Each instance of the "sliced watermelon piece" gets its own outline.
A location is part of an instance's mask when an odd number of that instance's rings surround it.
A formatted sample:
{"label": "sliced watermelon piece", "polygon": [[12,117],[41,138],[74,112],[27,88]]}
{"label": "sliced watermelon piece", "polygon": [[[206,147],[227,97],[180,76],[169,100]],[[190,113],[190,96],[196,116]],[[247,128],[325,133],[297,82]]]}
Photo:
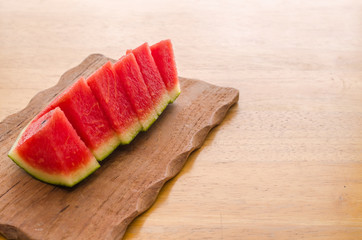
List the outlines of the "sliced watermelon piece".
{"label": "sliced watermelon piece", "polygon": [[133,109],[124,89],[118,77],[115,73],[111,63],[107,62],[87,79],[87,83],[95,96],[113,128],[116,132],[122,144],[126,144],[130,143],[142,128],[137,116]]}
{"label": "sliced watermelon piece", "polygon": [[36,120],[31,122],[20,134],[10,151],[8,155],[14,162],[34,177],[48,183],[62,185],[71,187],[86,177],[100,167],[97,161],[76,132],[60,108],[55,108]]}
{"label": "sliced watermelon piece", "polygon": [[155,62],[162,77],[169,94],[170,98],[172,102],[177,98],[181,91],[180,88],[177,71],[175,59],[172,45],[171,40],[167,39],[169,40],[164,40],[151,46],[151,52]]}
{"label": "sliced watermelon piece", "polygon": [[58,97],[37,116],[37,119],[50,110],[59,106],[86,145],[91,151],[97,160],[101,161],[106,157],[120,144],[120,140],[111,126],[106,117],[101,109],[97,100],[83,78],[81,78]]}
{"label": "sliced watermelon piece", "polygon": [[135,49],[127,51],[127,54],[132,52],[135,57],[143,77],[143,79],[147,87],[154,105],[156,112],[160,115],[167,106],[170,101],[170,98],[167,91],[164,83],[156,65],[151,53],[150,47],[149,47],[148,43],[145,43]]}
{"label": "sliced watermelon piece", "polygon": [[136,113],[142,126],[145,132],[152,124],[156,120],[158,116],[153,106],[153,103],[151,97],[145,84],[137,62],[133,53],[130,53],[123,57],[117,62],[114,65],[114,69],[119,78]]}

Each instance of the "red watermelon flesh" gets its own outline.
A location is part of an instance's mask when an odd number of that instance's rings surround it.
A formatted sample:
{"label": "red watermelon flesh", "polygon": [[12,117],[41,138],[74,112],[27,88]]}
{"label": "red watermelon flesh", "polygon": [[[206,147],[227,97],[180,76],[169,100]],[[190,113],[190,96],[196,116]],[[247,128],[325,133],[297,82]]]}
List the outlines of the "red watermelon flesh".
{"label": "red watermelon flesh", "polygon": [[180,93],[180,89],[176,65],[172,44],[170,40],[164,40],[151,46],[151,52],[155,62],[162,77],[169,94],[170,98],[172,102],[177,98]]}
{"label": "red watermelon flesh", "polygon": [[114,65],[114,69],[119,78],[121,83],[124,88],[131,103],[135,111],[142,126],[144,131],[146,131],[158,117],[153,105],[151,97],[145,84],[137,62],[132,52],[123,57],[117,62]]}
{"label": "red watermelon flesh", "polygon": [[100,167],[97,161],[76,132],[60,108],[56,108],[48,112],[36,120],[32,121],[23,131],[19,136],[9,153],[9,157],[16,163],[34,177],[48,183],[69,186],[73,186]]}
{"label": "red watermelon flesh", "polygon": [[167,106],[170,101],[167,90],[153,58],[148,43],[145,43],[135,49],[127,51],[127,54],[132,52],[135,57],[143,77],[143,79],[147,87],[154,105],[156,112],[160,115]]}
{"label": "red watermelon flesh", "polygon": [[120,144],[120,140],[112,128],[106,117],[101,109],[97,100],[83,78],[81,78],[68,89],[59,96],[36,117],[36,119],[40,117],[45,113],[54,108],[60,107],[81,138],[96,158],[97,160],[101,161],[106,157]]}
{"label": "red watermelon flesh", "polygon": [[87,83],[95,96],[113,128],[116,132],[121,141],[122,144],[129,144],[142,128],[137,116],[130,103],[123,87],[115,73],[111,63],[108,62],[100,68],[87,79]]}

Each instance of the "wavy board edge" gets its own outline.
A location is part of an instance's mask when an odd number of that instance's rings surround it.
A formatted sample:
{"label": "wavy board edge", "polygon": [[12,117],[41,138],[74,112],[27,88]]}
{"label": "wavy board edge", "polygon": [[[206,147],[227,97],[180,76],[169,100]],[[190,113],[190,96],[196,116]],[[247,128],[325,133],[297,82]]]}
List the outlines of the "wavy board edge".
{"label": "wavy board edge", "polygon": [[150,208],[156,200],[159,193],[162,188],[166,183],[168,181],[173,178],[181,171],[187,160],[190,154],[201,147],[210,131],[222,122],[231,106],[238,102],[239,94],[237,94],[231,102],[222,106],[216,110],[209,125],[206,126],[195,134],[192,140],[192,145],[189,150],[182,153],[171,160],[168,165],[165,174],[164,179],[156,183],[148,188],[144,193],[141,198],[138,199],[137,208],[135,213],[127,224],[126,228],[119,234],[119,238],[113,238],[116,239],[121,239],[125,233],[129,224],[137,217]]}

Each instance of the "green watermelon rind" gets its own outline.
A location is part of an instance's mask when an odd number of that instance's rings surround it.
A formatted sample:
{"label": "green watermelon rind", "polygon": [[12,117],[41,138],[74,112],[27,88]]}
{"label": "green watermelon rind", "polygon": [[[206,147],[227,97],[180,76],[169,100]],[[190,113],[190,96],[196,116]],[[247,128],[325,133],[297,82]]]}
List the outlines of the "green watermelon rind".
{"label": "green watermelon rind", "polygon": [[155,111],[157,115],[154,115],[152,110],[151,112],[150,112],[148,117],[146,117],[146,120],[140,120],[142,127],[142,131],[146,131],[149,129],[162,113],[165,110],[169,103],[173,103],[179,95],[181,93],[180,88],[178,83],[172,91],[171,90],[172,95],[171,95],[173,98],[170,97],[170,93],[169,92],[164,94],[158,104],[154,106]]}
{"label": "green watermelon rind", "polygon": [[164,110],[168,105],[169,102],[171,101],[169,96],[166,90],[165,90],[164,94],[163,94],[158,102],[159,103],[156,103],[154,108],[155,108],[157,114],[160,115],[161,115]]}
{"label": "green watermelon rind", "polygon": [[142,126],[138,120],[138,118],[136,118],[137,121],[132,125],[128,127],[127,131],[120,134],[118,134],[118,136],[121,140],[121,145],[126,145],[132,142],[132,141],[138,134],[138,133],[142,131]]}
{"label": "green watermelon rind", "polygon": [[144,119],[139,119],[140,122],[142,126],[142,131],[147,131],[158,118],[158,115],[154,109],[153,107]]}
{"label": "green watermelon rind", "polygon": [[8,154],[9,158],[22,169],[35,178],[43,182],[51,184],[64,186],[68,187],[72,187],[86,178],[99,168],[100,166],[96,159],[92,156],[93,160],[87,166],[87,168],[84,167],[76,172],[72,178],[67,177],[63,175],[57,175],[46,173],[43,171],[34,168],[26,163],[19,155],[15,149],[19,140],[23,133],[27,129],[27,125],[21,132],[10,150]]}
{"label": "green watermelon rind", "polygon": [[115,135],[112,137],[107,141],[103,143],[101,143],[103,144],[96,149],[90,151],[92,152],[92,153],[98,161],[102,161],[103,160],[113,152],[121,143],[121,141],[117,135]]}
{"label": "green watermelon rind", "polygon": [[173,89],[168,92],[170,99],[170,103],[172,103],[177,99],[181,92],[180,86],[178,82],[174,87]]}

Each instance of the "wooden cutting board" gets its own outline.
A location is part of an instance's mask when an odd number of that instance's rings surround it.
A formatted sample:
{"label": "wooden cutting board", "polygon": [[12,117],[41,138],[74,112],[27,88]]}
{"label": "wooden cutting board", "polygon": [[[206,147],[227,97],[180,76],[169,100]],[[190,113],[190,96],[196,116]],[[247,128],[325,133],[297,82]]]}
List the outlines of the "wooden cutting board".
{"label": "wooden cutting board", "polygon": [[64,188],[43,183],[33,178],[11,161],[7,156],[8,151],[22,128],[57,95],[81,76],[87,77],[107,61],[112,60],[98,54],[88,56],[80,65],[64,73],[57,85],[36,95],[25,109],[8,117],[0,123],[0,233],[9,239],[121,239],[132,220],[151,206],[165,182],[175,176],[182,168],[191,152],[201,146],[210,129],[220,123],[231,106],[238,101],[239,92],[235,89],[219,87],[197,80],[180,78],[182,93],[174,103],[168,106],[164,112],[148,131],[138,135],[130,145],[118,147],[108,158],[102,162],[102,167],[89,177],[73,188]]}

